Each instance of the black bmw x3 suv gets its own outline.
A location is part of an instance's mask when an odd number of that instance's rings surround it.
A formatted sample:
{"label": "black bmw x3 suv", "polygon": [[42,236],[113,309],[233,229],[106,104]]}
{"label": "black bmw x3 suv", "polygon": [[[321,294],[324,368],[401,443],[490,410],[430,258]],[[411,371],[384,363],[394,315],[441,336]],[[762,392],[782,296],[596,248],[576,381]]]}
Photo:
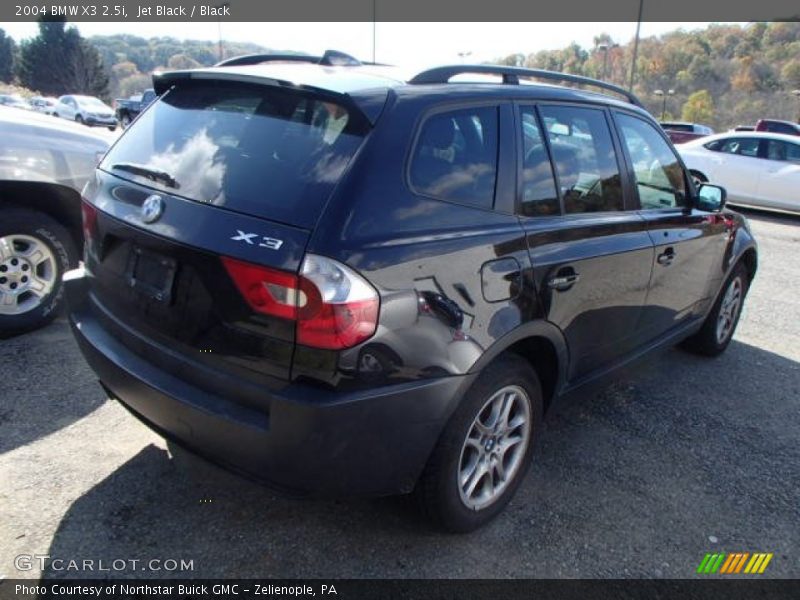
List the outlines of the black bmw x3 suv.
{"label": "black bmw x3 suv", "polygon": [[721,353],[731,340],[757,261],[756,246],[744,217],[724,209],[724,189],[706,184],[697,189],[663,131],[632,94],[600,81],[544,71],[485,65],[435,68],[406,79],[388,67],[361,64],[328,52],[324,57],[250,56],[205,69],[161,74],[154,78],[159,97],[110,150],[84,192],[84,266],[66,276],[71,323],[83,353],[111,397],[168,440],[214,462],[287,491],[338,495],[416,493],[425,512],[447,530],[468,531],[490,520],[508,503],[529,465],[544,413],[553,400],[655,349],[680,342],[707,356]]}

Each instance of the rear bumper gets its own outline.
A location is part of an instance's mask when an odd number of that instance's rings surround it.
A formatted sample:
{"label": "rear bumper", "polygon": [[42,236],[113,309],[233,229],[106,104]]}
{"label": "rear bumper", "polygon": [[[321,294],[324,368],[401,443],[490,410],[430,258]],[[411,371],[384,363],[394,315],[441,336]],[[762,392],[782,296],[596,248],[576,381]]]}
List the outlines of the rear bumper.
{"label": "rear bumper", "polygon": [[332,495],[386,495],[411,491],[444,425],[471,376],[441,378],[356,392],[340,393],[289,383],[278,392],[264,389],[264,410],[255,410],[210,393],[166,371],[132,351],[103,327],[89,298],[86,279],[74,276],[65,280],[70,311],[69,320],[82,352],[106,389],[130,411],[156,432],[213,462],[287,492]]}

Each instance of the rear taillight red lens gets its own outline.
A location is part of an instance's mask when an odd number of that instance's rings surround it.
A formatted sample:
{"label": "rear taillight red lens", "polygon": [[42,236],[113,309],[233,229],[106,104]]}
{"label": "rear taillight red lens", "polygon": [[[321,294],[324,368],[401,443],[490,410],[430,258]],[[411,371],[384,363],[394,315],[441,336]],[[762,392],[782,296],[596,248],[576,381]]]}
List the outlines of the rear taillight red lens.
{"label": "rear taillight red lens", "polygon": [[379,308],[379,297],[377,291],[361,276],[346,266],[328,258],[307,254],[298,275],[224,257],[223,263],[237,287],[253,310],[261,313],[296,321],[296,339],[298,344],[325,349],[344,349],[354,346],[371,337],[376,331]]}
{"label": "rear taillight red lens", "polygon": [[298,290],[297,278],[294,274],[268,268],[226,257],[222,257],[222,262],[242,295],[251,307],[257,312],[288,319],[295,319],[297,314],[297,305],[296,298]]}

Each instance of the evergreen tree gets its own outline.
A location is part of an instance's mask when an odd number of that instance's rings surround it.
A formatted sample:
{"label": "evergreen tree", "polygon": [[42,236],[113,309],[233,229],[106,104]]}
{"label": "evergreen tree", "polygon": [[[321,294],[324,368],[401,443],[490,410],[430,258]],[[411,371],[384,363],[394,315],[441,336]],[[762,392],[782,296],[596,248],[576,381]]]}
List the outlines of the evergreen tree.
{"label": "evergreen tree", "polygon": [[6,35],[5,31],[0,28],[0,81],[7,83],[12,82],[14,73],[13,68],[14,68],[16,44],[12,38]]}
{"label": "evergreen tree", "polygon": [[107,99],[109,80],[98,51],[88,42],[82,38],[75,27],[66,28],[66,19],[57,19],[39,22],[39,35],[21,43],[17,72],[20,82],[24,86],[48,95],[77,94],[85,94]]}

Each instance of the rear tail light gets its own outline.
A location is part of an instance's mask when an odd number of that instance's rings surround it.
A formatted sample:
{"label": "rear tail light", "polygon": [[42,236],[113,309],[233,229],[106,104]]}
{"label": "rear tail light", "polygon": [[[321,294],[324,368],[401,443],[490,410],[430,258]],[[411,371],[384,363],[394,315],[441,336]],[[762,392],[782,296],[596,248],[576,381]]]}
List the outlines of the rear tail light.
{"label": "rear tail light", "polygon": [[85,199],[81,202],[82,220],[82,225],[84,237],[87,242],[91,239],[96,231],[97,221],[97,209]]}
{"label": "rear tail light", "polygon": [[356,345],[369,338],[374,334],[377,324],[379,305],[378,293],[364,278],[349,268],[331,259],[307,253],[298,275],[224,257],[222,261],[229,274],[251,308],[257,312],[296,321],[296,339],[298,344],[325,349],[345,349]]}

